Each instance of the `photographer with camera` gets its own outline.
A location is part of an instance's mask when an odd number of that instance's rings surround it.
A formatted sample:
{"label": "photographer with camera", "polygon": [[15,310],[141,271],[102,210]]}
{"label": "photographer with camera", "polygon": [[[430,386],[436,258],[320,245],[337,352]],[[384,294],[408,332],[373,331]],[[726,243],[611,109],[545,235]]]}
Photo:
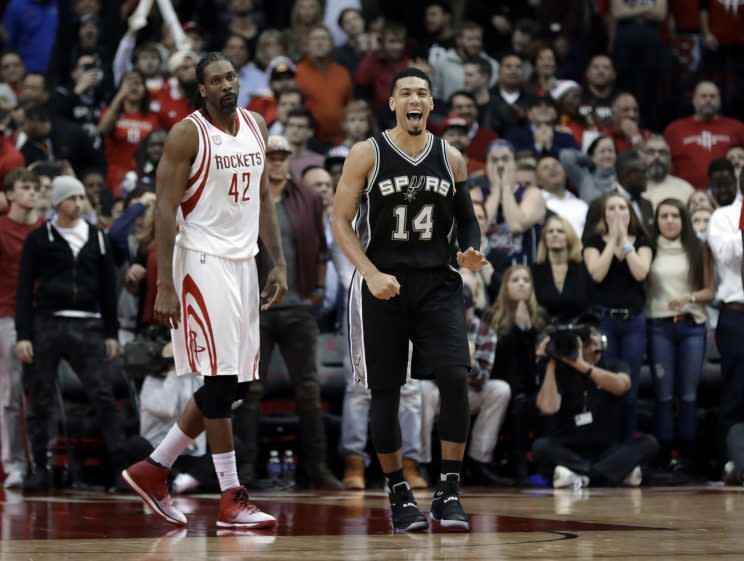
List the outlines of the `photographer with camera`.
{"label": "photographer with camera", "polygon": [[639,486],[642,480],[641,466],[653,460],[658,450],[658,443],[652,435],[632,438],[622,442],[618,439],[623,418],[624,397],[631,388],[630,368],[618,360],[603,357],[604,346],[599,319],[591,313],[579,317],[577,324],[560,325],[547,329],[552,335],[544,339],[537,350],[538,362],[544,364],[544,376],[537,398],[537,408],[548,418],[545,435],[534,442],[532,452],[541,472],[552,473],[553,488],[580,488],[590,485],[620,485]]}

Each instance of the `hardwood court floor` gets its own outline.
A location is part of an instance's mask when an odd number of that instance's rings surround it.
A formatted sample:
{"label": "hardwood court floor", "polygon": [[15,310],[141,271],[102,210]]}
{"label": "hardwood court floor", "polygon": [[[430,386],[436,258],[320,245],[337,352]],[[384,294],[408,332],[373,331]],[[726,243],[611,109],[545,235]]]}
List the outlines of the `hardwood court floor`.
{"label": "hardwood court floor", "polygon": [[[395,535],[390,531],[383,492],[319,494],[299,493],[253,495],[257,504],[280,519],[277,531],[220,531],[214,525],[217,503],[214,496],[193,496],[175,499],[190,521],[182,530],[143,513],[141,503],[132,496],[66,492],[29,496],[0,490],[0,560],[25,561],[233,561],[244,560],[299,561],[310,560],[345,561],[391,561],[543,559],[558,560],[744,560],[744,488],[690,487],[682,488],[596,489],[578,491],[465,489],[463,503],[472,516],[472,530],[469,534],[443,533],[434,528],[423,534]],[[431,492],[417,494],[420,505],[428,510]]]}

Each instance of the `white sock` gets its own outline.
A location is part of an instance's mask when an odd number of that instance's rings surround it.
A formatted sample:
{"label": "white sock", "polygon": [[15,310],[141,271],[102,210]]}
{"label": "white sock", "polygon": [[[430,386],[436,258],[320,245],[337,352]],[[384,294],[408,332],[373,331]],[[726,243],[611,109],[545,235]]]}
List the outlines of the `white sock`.
{"label": "white sock", "polygon": [[226,453],[216,454],[212,454],[213,461],[221,490],[223,492],[240,485],[238,477],[235,453],[234,450]]}
{"label": "white sock", "polygon": [[151,459],[167,469],[171,469],[177,458],[194,440],[184,433],[176,423],[171,428],[162,441],[150,455]]}

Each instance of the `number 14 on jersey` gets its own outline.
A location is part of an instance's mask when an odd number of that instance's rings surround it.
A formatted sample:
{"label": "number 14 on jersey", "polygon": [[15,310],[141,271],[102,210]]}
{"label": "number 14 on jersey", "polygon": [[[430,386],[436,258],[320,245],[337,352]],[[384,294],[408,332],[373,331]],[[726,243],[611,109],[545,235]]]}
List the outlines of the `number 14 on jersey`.
{"label": "number 14 on jersey", "polygon": [[[234,203],[250,201],[250,196],[248,195],[250,184],[251,172],[237,173],[233,173],[228,193],[229,196],[233,198]],[[242,189],[242,195],[240,194]]]}
{"label": "number 14 on jersey", "polygon": [[[413,231],[419,233],[419,240],[431,240],[433,229],[433,215],[434,205],[428,204],[423,206],[412,220],[412,227]],[[409,233],[407,227],[407,217],[408,207],[404,205],[394,207],[393,212],[395,223],[395,229],[392,234],[392,239],[398,241],[405,241],[409,239]]]}

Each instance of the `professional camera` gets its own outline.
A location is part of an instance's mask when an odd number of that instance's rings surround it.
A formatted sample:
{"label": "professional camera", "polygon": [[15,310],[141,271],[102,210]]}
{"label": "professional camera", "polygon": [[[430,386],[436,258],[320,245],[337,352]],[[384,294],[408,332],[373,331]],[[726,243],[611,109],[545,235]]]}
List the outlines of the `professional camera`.
{"label": "professional camera", "polygon": [[148,375],[160,375],[173,367],[173,358],[170,352],[168,356],[164,356],[163,350],[170,341],[169,331],[161,326],[153,326],[146,329],[125,345],[122,355],[124,369],[127,375],[137,379],[142,379]]}
{"label": "professional camera", "polygon": [[570,323],[566,324],[554,324],[547,327],[546,332],[551,338],[547,346],[547,353],[551,358],[558,359],[566,358],[573,359],[578,358],[579,348],[578,339],[581,339],[583,345],[590,341],[591,333],[591,326],[586,324],[578,323]]}

